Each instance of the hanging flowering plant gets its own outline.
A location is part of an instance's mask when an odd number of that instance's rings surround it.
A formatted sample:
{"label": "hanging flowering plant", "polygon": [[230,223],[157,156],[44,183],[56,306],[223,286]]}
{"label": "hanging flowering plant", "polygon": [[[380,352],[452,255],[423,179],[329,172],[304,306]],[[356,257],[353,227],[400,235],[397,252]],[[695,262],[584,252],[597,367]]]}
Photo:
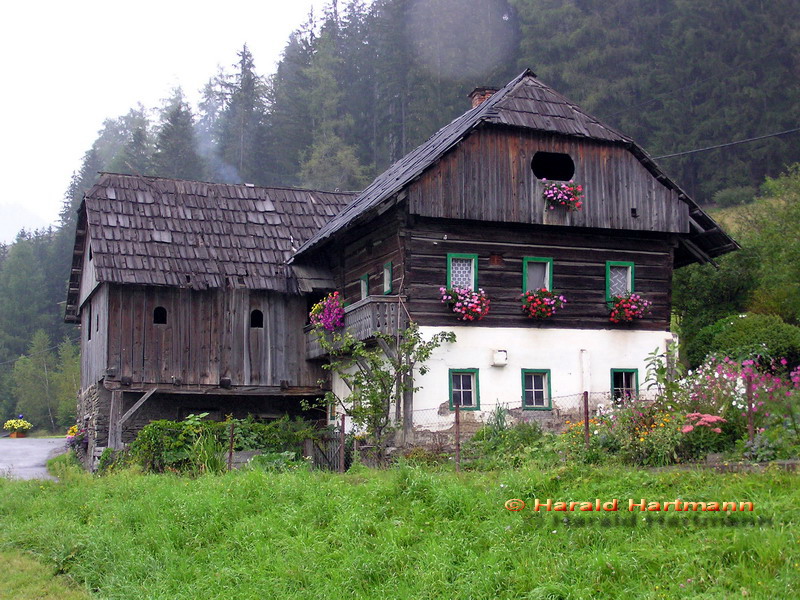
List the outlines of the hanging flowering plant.
{"label": "hanging flowering plant", "polygon": [[326,330],[331,331],[338,329],[344,326],[344,305],[338,291],[334,291],[318,302],[314,304],[310,312],[310,322],[315,327],[320,326]]}
{"label": "hanging flowering plant", "polygon": [[76,425],[72,425],[67,432],[66,437],[66,445],[68,449],[78,450],[83,448],[84,452],[88,446],[88,439],[86,433],[87,433],[85,428],[80,428]]}
{"label": "hanging flowering plant", "polygon": [[522,310],[529,318],[536,319],[546,319],[552,316],[567,303],[566,298],[562,295],[552,291],[542,288],[543,289],[527,291],[521,295],[522,305]]}
{"label": "hanging flowering plant", "polygon": [[652,302],[644,299],[639,295],[635,293],[631,293],[623,296],[616,296],[612,298],[611,303],[610,321],[614,323],[631,322],[635,319],[641,319],[651,312]]}
{"label": "hanging flowering plant", "polygon": [[32,429],[33,425],[29,422],[23,419],[17,418],[19,419],[11,419],[6,421],[3,428],[13,433],[22,433]]}
{"label": "hanging flowering plant", "polygon": [[[544,184],[543,197],[550,210],[554,210],[558,206],[562,206],[571,211],[577,211],[581,210],[583,203],[582,199],[583,195],[583,187],[570,180],[569,182],[553,182]],[[543,183],[548,180],[542,179]]]}
{"label": "hanging flowering plant", "polygon": [[441,302],[449,305],[459,320],[466,321],[474,321],[483,319],[489,313],[490,305],[490,301],[482,288],[475,291],[464,288],[450,288],[440,287]]}

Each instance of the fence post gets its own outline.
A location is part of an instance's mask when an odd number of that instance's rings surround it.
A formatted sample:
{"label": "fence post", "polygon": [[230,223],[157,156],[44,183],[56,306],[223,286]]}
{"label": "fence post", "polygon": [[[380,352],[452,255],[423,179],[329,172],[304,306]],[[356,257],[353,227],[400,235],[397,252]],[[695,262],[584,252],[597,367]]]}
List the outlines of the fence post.
{"label": "fence post", "polygon": [[345,470],[345,416],[344,412],[341,416],[340,435],[339,462],[339,472],[344,474]]}
{"label": "fence post", "polygon": [[229,444],[227,466],[227,470],[230,471],[232,470],[233,459],[234,447],[234,423],[232,419],[231,422],[229,432]]}
{"label": "fence post", "polygon": [[588,391],[583,391],[583,402],[584,424],[584,428],[585,448],[588,450],[590,443],[589,417],[588,398]]}
{"label": "fence post", "polygon": [[456,399],[454,403],[455,411],[455,466],[456,472],[460,472],[460,399]]}

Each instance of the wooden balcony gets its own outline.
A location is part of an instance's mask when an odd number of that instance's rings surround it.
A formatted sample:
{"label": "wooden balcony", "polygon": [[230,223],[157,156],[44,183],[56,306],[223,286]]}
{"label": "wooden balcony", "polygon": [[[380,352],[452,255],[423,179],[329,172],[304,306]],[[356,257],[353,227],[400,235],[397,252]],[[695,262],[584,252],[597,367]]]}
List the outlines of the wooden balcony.
{"label": "wooden balcony", "polygon": [[[401,304],[405,300],[405,296],[370,296],[345,308],[345,322],[344,331],[350,334],[358,340],[369,340],[377,332],[391,335],[407,327],[407,316]],[[324,357],[325,353],[320,344],[316,333],[307,326],[306,330],[306,359],[316,359]]]}

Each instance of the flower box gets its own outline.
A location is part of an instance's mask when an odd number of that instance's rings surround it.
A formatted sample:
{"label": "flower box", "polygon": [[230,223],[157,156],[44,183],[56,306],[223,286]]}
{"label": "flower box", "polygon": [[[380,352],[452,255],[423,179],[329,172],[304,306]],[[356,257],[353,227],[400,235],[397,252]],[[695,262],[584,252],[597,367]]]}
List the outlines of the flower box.
{"label": "flower box", "polygon": [[440,298],[442,303],[448,304],[453,312],[459,320],[466,321],[474,321],[481,320],[489,313],[490,305],[490,301],[483,289],[479,289],[476,291],[463,288],[450,288],[440,287]]}
{"label": "flower box", "polygon": [[549,210],[553,210],[557,207],[565,207],[570,211],[578,211],[582,209],[583,203],[583,187],[571,181],[567,182],[546,182],[546,179],[542,179],[544,186],[542,196]]}
{"label": "flower box", "polygon": [[550,318],[568,302],[563,295],[543,288],[539,290],[531,290],[527,291],[521,295],[522,307],[522,312],[532,319],[536,319],[541,320]]}
{"label": "flower box", "polygon": [[643,298],[639,294],[633,293],[622,296],[616,296],[612,298],[610,304],[611,308],[609,320],[614,323],[630,323],[637,319],[642,319],[651,312],[652,302]]}

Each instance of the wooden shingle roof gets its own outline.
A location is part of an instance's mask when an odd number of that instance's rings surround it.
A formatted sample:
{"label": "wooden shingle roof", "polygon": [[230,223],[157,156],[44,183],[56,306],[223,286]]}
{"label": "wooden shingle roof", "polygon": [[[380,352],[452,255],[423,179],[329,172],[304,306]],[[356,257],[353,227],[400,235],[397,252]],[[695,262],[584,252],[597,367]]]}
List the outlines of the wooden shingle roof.
{"label": "wooden shingle roof", "polygon": [[532,71],[526,70],[478,106],[466,112],[438,131],[424,143],[396,162],[374,180],[352,203],[301,246],[296,256],[318,246],[337,232],[358,221],[369,218],[380,205],[396,196],[406,186],[430,167],[474,129],[489,124],[524,128],[548,133],[594,140],[624,146],[665,186],[676,191],[680,199],[689,206],[692,233],[687,238],[692,249],[679,257],[685,257],[685,262],[704,261],[739,247],[682,189],[664,174],[644,150],[630,138],[601,122],[537,79]]}
{"label": "wooden shingle roof", "polygon": [[[80,215],[74,255],[80,259],[89,243],[92,251],[97,281],[127,284],[170,286],[198,289],[234,287],[292,292],[298,291],[285,262],[293,252],[353,199],[354,193],[325,192],[302,189],[257,187],[247,184],[231,185],[107,173],[102,173],[98,182],[85,196]],[[81,273],[78,268],[73,270],[67,302],[67,318],[76,314]]]}

